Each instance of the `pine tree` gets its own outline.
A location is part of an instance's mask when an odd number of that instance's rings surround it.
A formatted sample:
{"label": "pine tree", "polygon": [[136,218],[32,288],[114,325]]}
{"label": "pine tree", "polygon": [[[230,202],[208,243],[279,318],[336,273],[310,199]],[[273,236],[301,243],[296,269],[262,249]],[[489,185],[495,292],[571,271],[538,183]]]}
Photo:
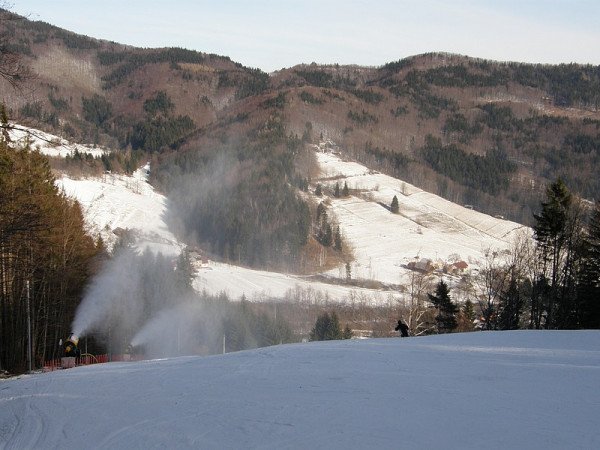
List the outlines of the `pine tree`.
{"label": "pine tree", "polygon": [[575,326],[577,306],[575,292],[576,282],[575,278],[576,262],[578,258],[577,250],[580,245],[581,231],[581,212],[573,197],[563,182],[559,179],[548,187],[546,194],[547,201],[541,203],[542,209],[541,214],[534,214],[535,221],[534,232],[539,254],[544,264],[540,277],[549,274],[549,292],[542,299],[543,303],[540,313],[545,315],[545,328],[565,328]]}
{"label": "pine tree", "polygon": [[350,339],[353,337],[353,333],[350,327],[349,328],[349,324],[346,324],[342,334],[342,339]]}
{"label": "pine tree", "polygon": [[337,181],[334,190],[334,197],[339,198],[340,196],[340,187],[338,182]]}
{"label": "pine tree", "polygon": [[33,364],[49,357],[56,357],[56,342],[58,337],[67,335],[76,308],[94,265],[96,247],[92,238],[86,234],[82,211],[78,203],[58,191],[47,158],[38,152],[32,152],[28,149],[11,149],[6,142],[0,140],[0,268],[0,285],[8,289],[0,289],[0,340],[2,347],[0,354],[0,367],[16,372],[26,369],[25,309],[22,293],[29,284],[30,299]]}
{"label": "pine tree", "polygon": [[331,314],[325,313],[319,316],[316,321],[315,325],[311,331],[310,336],[310,341],[337,340],[343,338],[343,334],[339,324],[339,320],[336,313],[332,312]]}
{"label": "pine tree", "polygon": [[476,317],[474,310],[473,303],[471,300],[467,299],[464,303],[460,309],[458,320],[458,325],[457,329],[462,332],[468,332],[474,330],[474,321]]}
{"label": "pine tree", "polygon": [[194,270],[189,252],[186,248],[180,254],[177,261],[176,270],[176,274],[177,289],[184,293],[191,292],[192,288],[192,283],[194,276]]}
{"label": "pine tree", "polygon": [[328,222],[325,227],[324,236],[323,234],[322,244],[327,247],[331,246],[333,242],[333,233],[331,225]]}
{"label": "pine tree", "polygon": [[449,333],[456,329],[458,325],[456,315],[458,311],[458,307],[453,303],[450,297],[448,285],[441,279],[437,286],[435,295],[429,293],[428,296],[429,300],[437,310],[439,314],[435,317],[438,333]]}
{"label": "pine tree", "polygon": [[349,195],[349,189],[346,181],[345,180],[343,191],[342,189],[342,193],[343,197],[348,197]]}
{"label": "pine tree", "polygon": [[391,212],[395,214],[398,214],[399,212],[399,204],[398,199],[396,195],[394,195],[394,196],[391,203]]}
{"label": "pine tree", "polygon": [[322,189],[321,184],[317,184],[316,188],[315,189],[315,195],[319,197],[323,196],[322,195]]}
{"label": "pine tree", "polygon": [[322,201],[321,201],[317,207],[316,216],[316,220],[318,224],[322,215],[326,213],[326,208]]}
{"label": "pine tree", "polygon": [[579,325],[584,328],[589,328],[596,329],[600,328],[600,201],[597,201],[589,221],[588,230],[584,242],[584,252],[582,264],[579,275],[579,282],[577,295],[580,306],[579,315]]}
{"label": "pine tree", "polygon": [[340,232],[339,226],[337,226],[336,229],[334,236],[334,246],[335,250],[340,251],[342,251],[342,240]]}
{"label": "pine tree", "polygon": [[523,300],[519,291],[517,280],[512,275],[507,291],[501,295],[501,298],[499,308],[500,311],[498,325],[501,330],[511,330],[518,329],[523,306]]}

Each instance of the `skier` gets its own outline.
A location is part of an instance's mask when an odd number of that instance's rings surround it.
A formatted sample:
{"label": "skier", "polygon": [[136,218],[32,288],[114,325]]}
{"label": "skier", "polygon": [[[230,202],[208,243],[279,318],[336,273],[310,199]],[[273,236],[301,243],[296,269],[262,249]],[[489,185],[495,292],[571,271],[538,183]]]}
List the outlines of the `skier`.
{"label": "skier", "polygon": [[398,320],[398,324],[395,329],[395,331],[400,331],[400,336],[403,337],[407,337],[409,336],[408,332],[409,328],[408,327],[402,320]]}

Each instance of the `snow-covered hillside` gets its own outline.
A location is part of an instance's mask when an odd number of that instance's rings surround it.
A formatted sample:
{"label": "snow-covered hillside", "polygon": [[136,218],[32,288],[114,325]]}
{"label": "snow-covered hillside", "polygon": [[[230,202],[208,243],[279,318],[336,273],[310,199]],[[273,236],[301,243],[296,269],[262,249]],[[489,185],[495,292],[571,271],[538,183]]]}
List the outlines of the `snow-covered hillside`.
{"label": "snow-covered hillside", "polygon": [[169,230],[164,218],[166,211],[166,199],[164,195],[156,192],[147,182],[147,172],[150,168],[146,166],[136,171],[132,176],[110,174],[106,174],[99,178],[89,179],[72,179],[65,176],[57,181],[58,186],[69,196],[76,198],[82,206],[86,220],[94,234],[100,234],[110,248],[116,241],[120,230],[130,230],[136,237],[140,247],[149,247],[154,251],[159,251],[168,255],[179,254],[183,246]]}
{"label": "snow-covered hillside", "polygon": [[[318,147],[317,155],[322,171],[321,178],[315,181],[330,187],[337,183],[342,186],[346,183],[351,192],[357,193],[346,198],[328,198],[343,235],[354,249],[355,261],[352,265],[352,272],[356,277],[381,281],[388,283],[405,283],[408,263],[428,260],[439,267],[457,260],[464,260],[470,267],[477,268],[487,249],[498,251],[509,249],[518,233],[527,232],[526,228],[519,224],[484,214],[452,203],[395,178],[372,171],[358,163],[344,161],[325,144]],[[388,208],[395,195],[399,201],[399,214],[392,214]],[[330,275],[337,276],[339,271],[332,271]]]}
{"label": "snow-covered hillside", "polygon": [[0,449],[44,448],[84,448],[107,449],[153,448],[299,448],[536,449],[600,449],[598,418],[600,407],[600,331],[521,331],[517,332],[484,332],[422,337],[319,342],[278,346],[208,357],[187,357],[139,362],[100,364],[0,381]]}
{"label": "snow-covered hillside", "polygon": [[[330,185],[347,182],[352,194],[346,198],[329,198],[328,202],[346,241],[351,245],[355,258],[351,265],[352,277],[382,282],[389,285],[406,283],[410,264],[425,260],[438,267],[445,263],[463,260],[476,269],[486,249],[503,250],[509,248],[516,234],[527,230],[518,224],[486,215],[454,204],[397,179],[371,171],[358,163],[344,161],[325,144],[317,147],[317,156],[322,172],[317,182]],[[165,221],[167,203],[166,198],[147,183],[148,166],[144,166],[130,176],[108,174],[92,179],[72,179],[65,176],[56,181],[66,194],[78,199],[82,205],[87,223],[94,234],[100,234],[110,247],[114,244],[120,231],[129,230],[137,237],[140,249],[147,247],[168,255],[177,255],[184,246],[173,234]],[[281,297],[291,290],[300,289],[312,293],[315,300],[345,301],[353,295],[374,303],[386,302],[397,293],[314,281],[298,276],[256,270],[203,260],[198,257],[195,288],[213,293],[226,292],[231,298]],[[54,156],[73,151],[92,152],[96,150],[74,145],[41,131],[33,130],[33,136],[44,137],[34,141],[33,147]],[[346,278],[345,265],[325,273],[327,277],[338,280]],[[395,194],[400,201],[400,214],[393,214],[381,204],[388,205]],[[22,136],[13,130],[13,140]]]}
{"label": "snow-covered hillside", "polygon": [[32,149],[37,150],[48,156],[61,157],[73,156],[77,151],[81,154],[89,154],[95,157],[99,157],[109,150],[70,142],[64,139],[49,133],[39,130],[13,123],[9,133],[11,139],[15,144],[23,146],[28,144]]}

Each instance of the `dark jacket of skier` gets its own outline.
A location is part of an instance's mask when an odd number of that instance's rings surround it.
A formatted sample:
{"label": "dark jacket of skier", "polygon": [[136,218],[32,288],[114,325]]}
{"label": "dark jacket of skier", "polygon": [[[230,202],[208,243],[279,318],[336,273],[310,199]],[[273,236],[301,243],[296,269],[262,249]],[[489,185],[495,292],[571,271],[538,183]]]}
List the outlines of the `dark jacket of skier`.
{"label": "dark jacket of skier", "polygon": [[400,331],[401,338],[402,337],[407,337],[409,336],[408,332],[409,328],[408,327],[402,320],[398,320],[398,324],[395,329],[395,331]]}

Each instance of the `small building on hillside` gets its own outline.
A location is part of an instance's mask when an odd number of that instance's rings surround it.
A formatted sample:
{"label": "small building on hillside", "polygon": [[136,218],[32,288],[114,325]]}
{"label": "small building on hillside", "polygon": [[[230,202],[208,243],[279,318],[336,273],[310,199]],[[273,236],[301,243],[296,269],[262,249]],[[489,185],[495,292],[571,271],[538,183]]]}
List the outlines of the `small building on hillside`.
{"label": "small building on hillside", "polygon": [[444,266],[444,272],[450,275],[461,275],[465,273],[468,267],[468,265],[466,262],[461,260]]}
{"label": "small building on hillside", "polygon": [[430,259],[426,258],[423,258],[417,261],[412,261],[407,264],[407,269],[419,271],[426,273],[430,273],[434,271],[435,267]]}
{"label": "small building on hillside", "polygon": [[468,264],[464,261],[461,260],[454,263],[453,265],[458,272],[459,273],[464,273],[468,268]]}
{"label": "small building on hillside", "polygon": [[203,252],[200,248],[196,247],[192,247],[188,249],[190,258],[194,263],[198,267],[208,267],[209,263],[209,259]]}

